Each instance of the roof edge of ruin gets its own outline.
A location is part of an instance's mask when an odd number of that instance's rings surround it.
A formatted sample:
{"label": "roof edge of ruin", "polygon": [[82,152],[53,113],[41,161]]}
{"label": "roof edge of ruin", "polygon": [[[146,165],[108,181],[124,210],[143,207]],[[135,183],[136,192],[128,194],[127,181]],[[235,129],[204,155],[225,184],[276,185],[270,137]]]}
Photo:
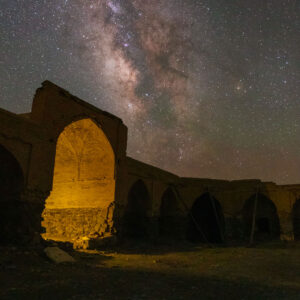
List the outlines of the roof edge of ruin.
{"label": "roof edge of ruin", "polygon": [[148,168],[154,169],[161,172],[165,173],[167,175],[175,177],[179,179],[181,177],[179,176],[178,175],[163,169],[150,164],[144,162],[131,157],[127,155],[126,158],[127,161],[132,161],[134,163],[142,165]]}
{"label": "roof edge of ruin", "polygon": [[44,80],[46,81],[43,81],[41,85],[42,85],[41,88],[37,89],[37,92],[39,89],[48,88],[54,88],[60,91],[64,96],[70,100],[78,103],[81,105],[86,107],[90,109],[101,113],[111,118],[116,119],[122,123],[123,123],[123,120],[109,112],[103,110],[87,102],[72,94],[67,90],[48,80]]}

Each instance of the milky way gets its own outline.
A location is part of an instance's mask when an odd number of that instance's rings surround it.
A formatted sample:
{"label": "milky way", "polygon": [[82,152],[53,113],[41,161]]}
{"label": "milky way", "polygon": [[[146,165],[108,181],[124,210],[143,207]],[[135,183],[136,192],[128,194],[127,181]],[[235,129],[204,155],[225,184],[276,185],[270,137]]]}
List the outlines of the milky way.
{"label": "milky way", "polygon": [[29,111],[34,91],[44,79],[50,80],[96,106],[120,116],[129,129],[128,146],[128,155],[183,176],[232,179],[257,178],[283,183],[300,183],[300,1],[255,1],[213,0],[209,1],[183,0],[112,0],[84,1],[80,0],[30,1],[4,0],[1,5],[1,58],[0,62],[1,78],[1,91],[0,106],[13,112]]}

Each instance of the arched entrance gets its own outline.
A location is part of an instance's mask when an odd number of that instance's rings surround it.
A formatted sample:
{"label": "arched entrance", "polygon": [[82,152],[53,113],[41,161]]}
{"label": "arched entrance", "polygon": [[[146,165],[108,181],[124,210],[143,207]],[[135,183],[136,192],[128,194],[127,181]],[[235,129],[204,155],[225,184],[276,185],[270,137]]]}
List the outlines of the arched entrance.
{"label": "arched entrance", "polygon": [[159,232],[161,236],[168,237],[177,237],[181,235],[182,224],[181,220],[180,211],[177,199],[174,193],[171,188],[167,188],[162,197],[160,209],[159,228]]}
{"label": "arched entrance", "polygon": [[139,180],[134,183],[129,192],[127,206],[123,218],[123,235],[129,238],[144,239],[149,237],[150,222],[148,212],[151,208],[151,203],[148,191],[143,181]]}
{"label": "arched entrance", "polygon": [[196,199],[190,211],[188,228],[187,231],[187,239],[193,242],[201,242],[220,243],[224,241],[225,222],[221,206],[219,202],[211,195],[208,192],[203,194],[203,195]]}
{"label": "arched entrance", "polygon": [[276,207],[270,199],[264,195],[260,193],[253,195],[244,203],[243,211],[244,233],[246,238],[250,237],[252,228],[254,212],[255,202],[257,201],[255,217],[254,240],[263,240],[277,238],[280,236],[280,225]]}
{"label": "arched entrance", "polygon": [[96,123],[90,119],[83,119],[72,123],[64,128],[57,141],[55,162],[53,184],[53,189],[49,197],[46,201],[46,206],[43,215],[44,220],[42,224],[46,229],[45,238],[57,240],[67,240],[71,241],[79,237],[86,236],[93,234],[102,235],[105,231],[109,230],[106,218],[108,208],[114,200],[115,188],[115,180],[114,176],[115,168],[115,161],[113,149],[104,133]]}
{"label": "arched entrance", "polygon": [[0,144],[0,243],[16,242],[19,237],[19,231],[20,229],[22,216],[21,213],[20,197],[24,186],[24,182],[23,173],[20,166],[18,162],[12,154],[2,146]]}
{"label": "arched entrance", "polygon": [[294,239],[296,240],[300,240],[300,199],[298,199],[295,203],[293,207],[293,223]]}

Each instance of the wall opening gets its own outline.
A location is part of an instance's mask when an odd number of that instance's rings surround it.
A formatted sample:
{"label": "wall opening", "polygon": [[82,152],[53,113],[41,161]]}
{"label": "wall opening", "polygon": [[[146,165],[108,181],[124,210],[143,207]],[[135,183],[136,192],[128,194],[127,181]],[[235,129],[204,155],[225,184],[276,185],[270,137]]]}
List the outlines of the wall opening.
{"label": "wall opening", "polygon": [[293,207],[293,223],[294,239],[296,240],[300,240],[300,199],[298,199],[295,203]]}
{"label": "wall opening", "polygon": [[44,220],[42,224],[45,228],[47,232],[42,236],[47,239],[72,241],[77,238],[96,234],[102,236],[106,232],[110,230],[107,218],[108,210],[114,200],[115,190],[115,161],[113,149],[103,131],[90,119],[83,119],[72,123],[64,128],[57,141],[55,162],[53,184],[53,188],[49,197],[46,201],[45,209],[43,215]]}
{"label": "wall opening", "polygon": [[182,226],[181,217],[181,212],[179,208],[178,201],[172,189],[168,188],[164,193],[161,200],[160,212],[159,223],[159,232],[161,236],[168,237],[177,237],[181,235]]}
{"label": "wall opening", "polygon": [[246,238],[250,237],[252,228],[254,209],[256,198],[257,196],[257,202],[255,222],[254,236],[254,240],[266,240],[280,237],[280,226],[279,219],[277,213],[276,207],[272,201],[269,198],[262,194],[258,193],[258,195],[252,195],[245,203],[243,210],[244,233]]}
{"label": "wall opening", "polygon": [[24,180],[23,173],[20,166],[18,162],[12,154],[2,146],[0,144],[0,242],[1,244],[17,242],[20,237],[21,232],[21,221],[22,217],[21,206],[20,199],[21,201],[21,195],[24,185]]}
{"label": "wall opening", "polygon": [[201,242],[220,243],[224,241],[225,226],[225,222],[224,217],[220,203],[211,195],[208,193],[203,194],[203,195],[196,199],[190,211],[187,233],[187,239],[193,242]]}
{"label": "wall opening", "polygon": [[128,199],[127,204],[123,218],[123,235],[128,238],[139,239],[145,239],[149,238],[150,221],[148,213],[151,208],[151,203],[149,195],[147,188],[142,180],[138,180],[131,188],[128,194]]}

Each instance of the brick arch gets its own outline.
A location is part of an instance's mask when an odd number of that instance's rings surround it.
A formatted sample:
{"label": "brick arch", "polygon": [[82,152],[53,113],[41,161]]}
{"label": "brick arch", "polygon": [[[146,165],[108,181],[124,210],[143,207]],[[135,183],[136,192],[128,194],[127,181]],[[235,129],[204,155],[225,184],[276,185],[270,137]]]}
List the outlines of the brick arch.
{"label": "brick arch", "polygon": [[61,239],[72,239],[94,233],[103,234],[105,219],[105,215],[108,208],[114,200],[115,196],[115,155],[110,143],[105,134],[97,124],[91,119],[85,118],[74,122],[65,127],[57,139],[53,183],[53,188],[51,193],[46,202],[46,207],[44,213],[44,227],[46,227],[46,238]]}
{"label": "brick arch", "polygon": [[300,240],[300,198],[298,199],[297,199],[293,206],[292,216],[293,218],[293,225],[294,239],[296,240]]}
{"label": "brick arch", "polygon": [[170,237],[177,237],[181,235],[182,227],[182,221],[181,212],[178,200],[172,188],[168,187],[162,195],[161,200],[160,210],[159,223],[159,232],[161,236]]}
{"label": "brick arch", "polygon": [[152,205],[150,195],[146,185],[143,180],[139,179],[131,186],[128,192],[127,203],[123,217],[122,226],[122,235],[127,238],[142,239],[149,238],[150,234],[150,229],[151,223],[149,214],[151,210]]}
{"label": "brick arch", "polygon": [[52,139],[57,143],[58,140],[60,136],[64,131],[67,128],[73,124],[83,120],[89,120],[92,122],[102,131],[110,145],[115,155],[116,150],[113,146],[110,135],[106,127],[102,125],[100,118],[94,115],[82,114],[78,114],[80,115],[73,115],[63,119],[57,122],[52,133]]}
{"label": "brick arch", "polygon": [[255,203],[257,198],[256,214],[255,221],[254,235],[254,239],[259,240],[279,238],[280,234],[280,223],[278,215],[276,206],[272,200],[263,193],[258,193],[251,196],[246,200],[243,207],[242,214],[244,230],[244,234],[246,238],[250,236],[252,227],[254,211]]}
{"label": "brick arch", "polygon": [[18,234],[21,228],[22,210],[20,201],[22,192],[24,188],[24,176],[20,164],[11,152],[7,150],[4,146],[0,145],[0,243],[13,242],[17,241],[19,237]]}
{"label": "brick arch", "polygon": [[187,232],[187,239],[193,242],[201,242],[220,243],[224,241],[225,227],[225,220],[222,209],[221,205],[217,199],[208,192],[206,192],[195,200],[190,210],[189,217]]}

